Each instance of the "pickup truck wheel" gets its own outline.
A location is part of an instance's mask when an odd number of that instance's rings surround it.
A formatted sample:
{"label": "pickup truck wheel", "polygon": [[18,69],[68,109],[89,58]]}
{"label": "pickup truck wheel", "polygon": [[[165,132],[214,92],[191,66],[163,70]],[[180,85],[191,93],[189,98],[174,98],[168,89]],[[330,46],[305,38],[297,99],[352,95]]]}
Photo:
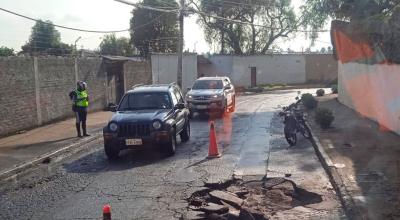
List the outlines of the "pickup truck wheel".
{"label": "pickup truck wheel", "polygon": [[229,107],[229,112],[232,112],[230,113],[235,112],[235,108],[236,102],[235,97],[233,97],[232,104],[230,108]]}
{"label": "pickup truck wheel", "polygon": [[176,142],[176,132],[174,128],[170,135],[170,141],[168,143],[164,144],[163,149],[165,153],[169,156],[173,156],[175,154]]}
{"label": "pickup truck wheel", "polygon": [[220,111],[220,113],[219,113],[221,118],[223,118],[227,112],[228,108],[227,104],[227,100],[223,101],[225,102],[224,105]]}
{"label": "pickup truck wheel", "polygon": [[182,142],[187,142],[190,138],[190,121],[188,121],[185,127],[180,134],[180,135]]}
{"label": "pickup truck wheel", "polygon": [[108,159],[113,160],[117,159],[119,156],[119,152],[121,151],[114,146],[110,144],[106,144],[105,142],[104,147],[105,153]]}

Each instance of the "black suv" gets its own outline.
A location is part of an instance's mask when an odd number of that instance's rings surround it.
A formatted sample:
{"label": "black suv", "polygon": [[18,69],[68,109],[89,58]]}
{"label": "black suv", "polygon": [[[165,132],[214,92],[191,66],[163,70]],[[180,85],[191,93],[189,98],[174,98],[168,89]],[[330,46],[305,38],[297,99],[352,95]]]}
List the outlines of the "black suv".
{"label": "black suv", "polygon": [[106,127],[103,128],[104,146],[106,155],[110,159],[114,159],[118,157],[120,150],[141,146],[148,144],[156,144],[161,146],[163,150],[170,156],[175,153],[176,139],[176,135],[180,135],[182,142],[188,141],[190,137],[190,128],[189,111],[184,100],[180,88],[174,84],[168,85],[142,85],[133,87],[132,90],[128,91],[121,100],[119,105],[115,107],[115,113]]}

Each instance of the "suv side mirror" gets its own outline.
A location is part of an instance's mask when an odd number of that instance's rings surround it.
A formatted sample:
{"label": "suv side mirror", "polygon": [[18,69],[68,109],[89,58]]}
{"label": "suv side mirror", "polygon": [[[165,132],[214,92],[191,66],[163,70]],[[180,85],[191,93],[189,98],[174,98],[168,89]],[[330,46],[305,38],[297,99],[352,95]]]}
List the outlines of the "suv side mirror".
{"label": "suv side mirror", "polygon": [[184,109],[186,107],[185,104],[186,103],[179,103],[175,105],[175,109]]}
{"label": "suv side mirror", "polygon": [[187,91],[190,91],[192,89],[189,87],[188,86]]}
{"label": "suv side mirror", "polygon": [[113,105],[109,107],[111,112],[116,112],[118,108],[118,105]]}

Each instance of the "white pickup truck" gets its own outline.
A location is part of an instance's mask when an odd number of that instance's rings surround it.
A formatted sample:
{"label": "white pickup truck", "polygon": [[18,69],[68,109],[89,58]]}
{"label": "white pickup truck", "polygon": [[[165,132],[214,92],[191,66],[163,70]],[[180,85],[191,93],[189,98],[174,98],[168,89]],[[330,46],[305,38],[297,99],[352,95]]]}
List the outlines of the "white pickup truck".
{"label": "white pickup truck", "polygon": [[205,113],[218,112],[222,115],[227,112],[235,112],[235,89],[233,85],[228,77],[203,77],[196,80],[186,95],[186,100],[192,116],[194,112],[201,113]]}

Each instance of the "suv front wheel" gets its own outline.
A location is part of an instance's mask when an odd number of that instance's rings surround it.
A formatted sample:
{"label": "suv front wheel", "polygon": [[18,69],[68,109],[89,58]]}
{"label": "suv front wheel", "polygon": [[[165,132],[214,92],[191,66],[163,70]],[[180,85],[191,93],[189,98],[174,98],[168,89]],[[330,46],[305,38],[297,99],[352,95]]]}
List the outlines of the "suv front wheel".
{"label": "suv front wheel", "polygon": [[170,139],[167,143],[162,146],[163,148],[162,150],[169,156],[173,156],[175,154],[176,144],[176,134],[175,127],[170,133]]}
{"label": "suv front wheel", "polygon": [[187,123],[185,127],[180,134],[180,135],[182,142],[187,142],[190,138],[190,121],[187,121]]}
{"label": "suv front wheel", "polygon": [[234,96],[232,102],[232,103],[230,107],[229,106],[229,111],[230,113],[235,112],[236,101]]}
{"label": "suv front wheel", "polygon": [[119,149],[118,149],[111,144],[109,144],[105,143],[104,146],[105,153],[108,159],[113,160],[117,159],[119,156]]}

